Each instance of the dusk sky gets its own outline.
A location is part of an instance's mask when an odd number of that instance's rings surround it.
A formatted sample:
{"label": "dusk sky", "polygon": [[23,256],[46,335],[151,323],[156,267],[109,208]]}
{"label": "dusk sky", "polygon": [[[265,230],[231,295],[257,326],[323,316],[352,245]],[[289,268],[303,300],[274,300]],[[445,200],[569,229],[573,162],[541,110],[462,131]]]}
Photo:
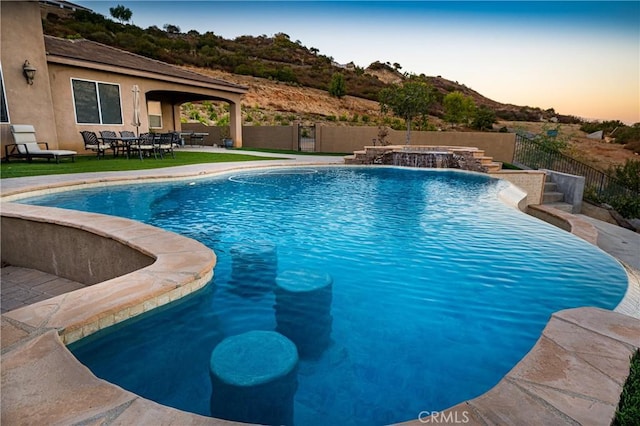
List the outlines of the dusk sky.
{"label": "dusk sky", "polygon": [[600,120],[618,119],[630,124],[640,121],[640,1],[606,2],[579,1],[559,2],[551,1],[517,2],[445,1],[174,1],[84,1],[74,1],[109,17],[109,8],[121,4],[133,11],[131,23],[141,27],[175,25],[185,32],[193,29],[201,33],[209,31],[228,39],[243,35],[273,35],[281,31],[308,48],[318,48],[319,52],[343,64],[353,61],[357,66],[366,67],[374,61],[400,63],[402,72],[442,77],[461,83],[496,101],[542,108],[553,108],[559,113]]}

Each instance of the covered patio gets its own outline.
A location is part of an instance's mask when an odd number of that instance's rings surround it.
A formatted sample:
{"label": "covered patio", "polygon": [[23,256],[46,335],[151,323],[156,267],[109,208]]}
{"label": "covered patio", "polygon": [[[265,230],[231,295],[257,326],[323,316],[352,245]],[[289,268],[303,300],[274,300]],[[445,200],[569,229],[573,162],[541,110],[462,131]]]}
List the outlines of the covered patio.
{"label": "covered patio", "polygon": [[[236,147],[242,147],[241,97],[248,91],[246,87],[211,77],[180,67],[84,39],[63,39],[43,34],[38,2],[7,2],[2,4],[1,25],[1,71],[3,111],[0,129],[2,145],[13,142],[9,129],[11,124],[33,125],[39,138],[48,142],[51,149],[63,149],[86,153],[80,131],[129,131],[162,133],[181,130],[180,107],[183,103],[206,100],[227,102],[229,106],[230,135]],[[134,115],[136,94],[139,95],[138,114]],[[31,76],[25,80],[27,62]]]}

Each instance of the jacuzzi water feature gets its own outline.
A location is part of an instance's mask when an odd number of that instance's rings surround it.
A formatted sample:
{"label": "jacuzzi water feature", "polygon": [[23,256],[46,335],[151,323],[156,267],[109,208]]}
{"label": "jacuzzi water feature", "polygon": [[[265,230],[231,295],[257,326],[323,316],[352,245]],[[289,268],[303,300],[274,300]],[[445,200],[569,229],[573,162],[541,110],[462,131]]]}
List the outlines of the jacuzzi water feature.
{"label": "jacuzzi water feature", "polygon": [[330,344],[314,357],[300,360],[293,411],[295,424],[385,424],[418,418],[420,412],[441,410],[489,390],[532,347],[552,312],[576,306],[615,307],[626,290],[627,276],[615,260],[584,241],[502,204],[496,194],[508,184],[479,174],[394,168],[279,169],[238,173],[205,180],[157,184],[141,184],[66,192],[23,202],[118,215],[140,220],[196,239],[210,246],[219,255],[213,281],[206,288],[179,302],[114,327],[71,346],[73,353],[97,375],[158,403],[206,415],[210,414],[211,381],[209,375],[209,361],[212,351],[224,338],[255,330],[276,330],[275,293],[239,285],[256,277],[239,278],[232,268],[238,253],[266,250],[276,265],[265,273],[273,279],[299,268],[326,272],[332,279]]}

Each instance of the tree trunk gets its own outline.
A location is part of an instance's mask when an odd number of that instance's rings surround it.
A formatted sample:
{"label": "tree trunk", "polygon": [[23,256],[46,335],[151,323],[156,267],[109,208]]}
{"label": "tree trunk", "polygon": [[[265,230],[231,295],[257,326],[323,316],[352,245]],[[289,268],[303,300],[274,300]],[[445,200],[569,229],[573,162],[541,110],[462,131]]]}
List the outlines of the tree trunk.
{"label": "tree trunk", "polygon": [[407,125],[406,140],[406,145],[410,145],[410,141],[411,123],[411,119],[407,119],[406,121]]}

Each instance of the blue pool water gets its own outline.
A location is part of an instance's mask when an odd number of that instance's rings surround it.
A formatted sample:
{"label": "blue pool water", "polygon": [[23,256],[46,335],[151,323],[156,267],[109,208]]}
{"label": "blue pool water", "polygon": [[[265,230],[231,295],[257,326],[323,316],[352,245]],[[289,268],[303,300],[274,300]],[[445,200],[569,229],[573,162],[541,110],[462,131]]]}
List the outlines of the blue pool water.
{"label": "blue pool water", "polygon": [[274,292],[244,292],[233,274],[234,249],[274,246],[278,273],[303,268],[327,272],[333,280],[331,306],[331,343],[317,358],[301,360],[298,373],[299,386],[295,396],[294,417],[296,425],[372,425],[416,419],[420,412],[441,410],[482,393],[494,386],[533,346],[553,311],[580,306],[616,307],[628,285],[625,272],[615,260],[584,241],[502,204],[496,195],[507,184],[481,175],[449,171],[388,168],[334,168],[316,170],[304,168],[241,173],[192,182],[134,185],[75,191],[30,199],[25,202],[129,217],[194,238],[211,247],[219,255],[214,278],[208,286],[186,299],[111,328],[71,346],[74,355],[100,377],[159,403],[209,416],[211,385],[208,369],[211,351],[223,338],[252,330],[275,330]]}

